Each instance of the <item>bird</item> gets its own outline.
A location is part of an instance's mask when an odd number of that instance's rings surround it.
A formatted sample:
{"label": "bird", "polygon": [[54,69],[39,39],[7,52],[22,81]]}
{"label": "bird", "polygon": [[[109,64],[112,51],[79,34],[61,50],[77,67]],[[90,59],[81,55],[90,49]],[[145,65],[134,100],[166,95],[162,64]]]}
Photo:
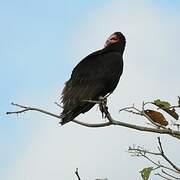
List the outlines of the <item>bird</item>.
{"label": "bird", "polygon": [[112,93],[116,88],[123,71],[123,54],[125,47],[126,43],[126,39],[122,32],[114,32],[105,42],[105,44],[103,48],[92,53],[87,56],[78,63],[73,70],[69,80],[65,82],[65,85],[62,91],[61,95],[62,111],[60,115],[61,119],[60,124],[63,125],[69,122],[74,120],[77,116],[90,110],[95,104],[87,101],[86,100],[98,101],[99,97],[103,97],[107,95]]}

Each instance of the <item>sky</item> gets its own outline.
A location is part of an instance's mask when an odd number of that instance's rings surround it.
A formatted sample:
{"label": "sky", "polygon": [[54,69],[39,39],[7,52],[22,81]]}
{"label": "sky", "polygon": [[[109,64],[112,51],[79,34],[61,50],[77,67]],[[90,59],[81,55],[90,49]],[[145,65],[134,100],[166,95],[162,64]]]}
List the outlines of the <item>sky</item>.
{"label": "sky", "polygon": [[[127,151],[128,147],[134,144],[152,149],[157,149],[157,135],[133,130],[121,127],[109,127],[96,129],[86,128],[71,122],[61,127],[55,118],[34,112],[29,112],[18,115],[6,115],[5,112],[17,109],[11,106],[11,102],[42,108],[58,114],[62,111],[53,103],[59,100],[64,83],[69,77],[74,66],[84,57],[92,52],[102,48],[107,37],[115,31],[121,31],[125,35],[127,42],[124,54],[124,71],[118,86],[109,99],[109,109],[113,117],[119,120],[131,123],[146,125],[145,119],[123,113],[118,113],[118,109],[136,104],[139,108],[143,101],[149,101],[159,98],[175,103],[180,92],[179,76],[180,54],[179,44],[180,40],[180,1],[176,0],[172,1],[164,0],[152,1],[148,0],[130,1],[113,0],[109,1],[85,1],[81,0],[73,1],[41,0],[37,1],[9,0],[0,2],[0,21],[1,25],[0,32],[0,79],[1,83],[0,90],[0,172],[0,179],[5,180],[42,180],[76,179],[75,170],[78,166],[82,179],[91,180],[97,178],[140,180],[139,170],[152,165],[143,158],[132,158]],[[179,145],[177,140],[165,135],[161,138],[167,153],[175,163],[180,162],[178,154]],[[77,119],[89,122],[105,122],[101,118],[99,111],[95,107],[85,115],[80,115]],[[158,176],[153,176],[153,180],[159,180]]]}

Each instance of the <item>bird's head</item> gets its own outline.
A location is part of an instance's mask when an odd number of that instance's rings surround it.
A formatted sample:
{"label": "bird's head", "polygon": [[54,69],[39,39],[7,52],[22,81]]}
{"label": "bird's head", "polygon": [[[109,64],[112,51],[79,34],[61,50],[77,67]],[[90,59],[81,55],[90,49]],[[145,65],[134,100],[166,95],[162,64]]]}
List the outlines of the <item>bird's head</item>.
{"label": "bird's head", "polygon": [[125,46],[126,40],[124,36],[121,32],[116,32],[112,34],[106,41],[104,47],[107,47],[113,44],[118,43],[123,43]]}

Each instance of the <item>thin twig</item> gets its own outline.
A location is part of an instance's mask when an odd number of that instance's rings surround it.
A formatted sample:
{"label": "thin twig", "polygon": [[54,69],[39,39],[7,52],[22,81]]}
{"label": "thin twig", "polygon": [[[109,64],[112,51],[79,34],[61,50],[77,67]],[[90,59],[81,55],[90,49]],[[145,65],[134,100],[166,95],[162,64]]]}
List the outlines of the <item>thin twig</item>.
{"label": "thin twig", "polygon": [[75,173],[78,179],[78,180],[82,180],[81,179],[78,172],[78,168],[77,167]]}
{"label": "thin twig", "polygon": [[58,107],[63,108],[63,106],[61,106],[58,102],[54,102],[54,105],[55,103]]}
{"label": "thin twig", "polygon": [[132,153],[137,152],[142,153],[142,152],[146,154],[157,155],[161,155],[161,153],[152,152],[147,150],[141,149],[139,148],[141,147],[137,148],[133,148],[129,147],[128,152],[129,150],[131,154]]}
{"label": "thin twig", "polygon": [[161,177],[164,179],[169,180],[173,180],[168,178],[169,177],[164,176],[159,173],[154,174]]}
{"label": "thin twig", "polygon": [[60,117],[60,116],[45,110],[37,108],[31,107],[29,107],[21,105],[14,103],[10,103],[14,106],[16,106],[22,109],[23,110],[8,112],[5,113],[8,114],[18,114],[28,111],[37,111],[51,116],[55,117],[59,119]]}
{"label": "thin twig", "polygon": [[159,164],[152,160],[147,156],[145,155],[141,155],[144,157],[149,161],[158,167],[161,168],[163,166],[159,166]]}
{"label": "thin twig", "polygon": [[168,173],[162,169],[162,173],[166,174],[168,176],[175,179],[176,180],[180,180],[180,178],[174,176]]}
{"label": "thin twig", "polygon": [[[129,153],[133,154],[136,156],[140,156],[144,157],[149,161],[155,165],[158,167],[156,168],[162,168],[175,172],[173,173],[178,173],[177,171],[164,165],[162,165],[159,161],[158,163],[149,158],[146,154],[161,156],[163,155],[161,153],[157,153],[145,150],[139,147],[140,148],[132,148],[130,147],[128,151],[129,151]],[[134,154],[136,153],[138,153],[138,155]]]}
{"label": "thin twig", "polygon": [[[137,147],[137,148],[133,146],[134,147],[129,147],[129,149],[128,150],[130,154],[135,154],[133,155],[139,157],[141,156],[145,158],[149,161],[156,166],[158,166],[154,169],[162,168],[162,173],[166,174],[166,176],[163,175],[159,173],[155,174],[158,175],[164,178],[169,179],[169,178],[170,176],[172,180],[172,176],[174,179],[178,179],[178,178],[169,173],[163,170],[165,169],[172,172],[177,174],[178,176],[180,173],[179,168],[173,163],[169,160],[169,158],[165,155],[160,138],[159,136],[158,139],[158,146],[159,144],[158,148],[159,150],[158,154],[157,152],[152,152],[140,147]],[[159,156],[163,157],[173,168],[166,166],[160,163],[160,161],[156,162],[150,158],[149,159],[148,155],[152,155]],[[165,177],[168,176],[169,176],[169,177]]]}
{"label": "thin twig", "polygon": [[180,173],[180,168],[179,168],[171,161],[169,159],[165,154],[161,143],[160,137],[158,137],[159,149],[163,158],[175,169]]}

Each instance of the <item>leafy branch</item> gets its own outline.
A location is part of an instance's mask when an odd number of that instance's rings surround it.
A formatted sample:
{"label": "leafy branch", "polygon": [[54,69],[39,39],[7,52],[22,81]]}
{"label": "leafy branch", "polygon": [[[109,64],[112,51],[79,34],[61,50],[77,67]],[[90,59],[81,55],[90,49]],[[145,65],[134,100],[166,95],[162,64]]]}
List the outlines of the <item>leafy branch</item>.
{"label": "leafy branch", "polygon": [[[144,180],[148,180],[150,175],[152,171],[154,171],[158,169],[161,169],[161,173],[157,173],[154,175],[157,175],[165,179],[167,179],[171,178],[171,180],[176,179],[180,179],[180,177],[176,177],[179,176],[180,176],[180,167],[179,167],[173,163],[165,153],[163,149],[162,144],[159,136],[158,138],[158,152],[155,152],[149,151],[145,149],[138,146],[139,147],[129,147],[128,152],[133,156],[139,157],[143,157],[153,164],[154,166],[155,164],[155,168],[151,167],[145,168],[141,171],[140,172],[143,179]],[[157,156],[161,156],[167,163],[168,161],[169,166],[163,164],[159,161],[157,162],[150,158],[149,155]],[[172,173],[176,174],[176,176],[174,175],[172,175]],[[168,171],[170,172],[167,172]]]}

